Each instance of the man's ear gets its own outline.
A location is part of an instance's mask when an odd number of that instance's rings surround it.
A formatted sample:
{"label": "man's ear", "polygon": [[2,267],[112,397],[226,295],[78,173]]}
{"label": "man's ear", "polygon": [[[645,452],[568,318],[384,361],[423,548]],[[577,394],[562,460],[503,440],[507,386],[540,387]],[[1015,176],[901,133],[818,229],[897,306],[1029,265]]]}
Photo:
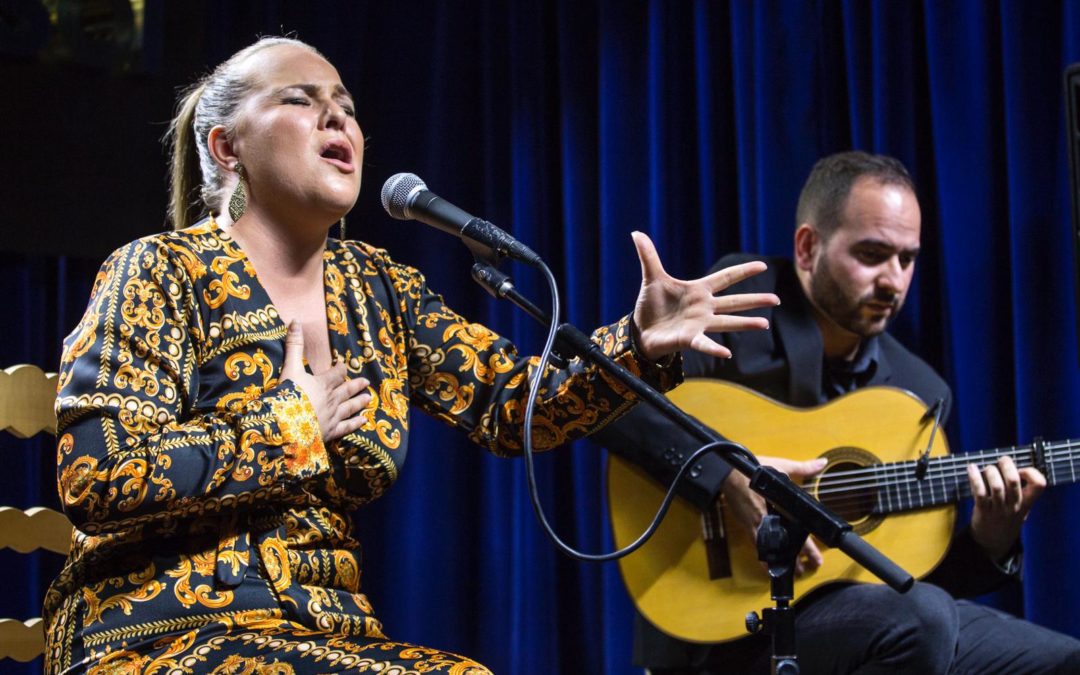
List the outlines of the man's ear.
{"label": "man's ear", "polygon": [[798,225],[794,235],[794,250],[795,262],[798,269],[812,272],[814,261],[823,242],[819,232],[809,222]]}
{"label": "man's ear", "polygon": [[210,154],[216,164],[223,169],[229,171],[235,171],[240,159],[236,154],[232,142],[228,137],[224,125],[216,125],[209,131],[208,138],[208,146]]}

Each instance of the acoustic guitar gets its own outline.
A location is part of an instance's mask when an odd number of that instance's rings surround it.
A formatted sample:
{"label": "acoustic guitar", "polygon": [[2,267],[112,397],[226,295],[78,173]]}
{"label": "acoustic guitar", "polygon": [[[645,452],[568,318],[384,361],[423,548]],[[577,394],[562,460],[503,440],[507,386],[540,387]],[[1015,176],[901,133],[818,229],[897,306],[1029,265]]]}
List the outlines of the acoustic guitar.
{"label": "acoustic guitar", "polygon": [[[1051,485],[1075,482],[1080,471],[1080,440],[1033,444],[950,456],[943,432],[937,430],[927,459],[920,461],[930,441],[934,418],[926,416],[927,408],[915,395],[888,386],[862,389],[815,408],[793,408],[740,386],[715,380],[689,380],[668,395],[678,406],[725,436],[759,454],[803,461],[824,456],[828,461],[825,469],[802,487],[854,526],[855,531],[918,579],[929,573],[944,557],[953,532],[956,502],[971,496],[965,466],[972,461],[982,467],[1008,454],[1019,467],[1037,466]],[[620,572],[639,613],[664,633],[689,642],[725,642],[746,636],[745,614],[771,605],[769,581],[749,535],[724,512],[722,500],[707,514],[677,498],[654,536],[638,551],[620,560]],[[650,522],[667,490],[631,463],[611,453],[608,470],[608,497],[615,542],[620,548],[634,540]],[[823,548],[823,566],[795,580],[795,599],[825,584],[839,581],[881,583],[878,579],[838,550]]]}

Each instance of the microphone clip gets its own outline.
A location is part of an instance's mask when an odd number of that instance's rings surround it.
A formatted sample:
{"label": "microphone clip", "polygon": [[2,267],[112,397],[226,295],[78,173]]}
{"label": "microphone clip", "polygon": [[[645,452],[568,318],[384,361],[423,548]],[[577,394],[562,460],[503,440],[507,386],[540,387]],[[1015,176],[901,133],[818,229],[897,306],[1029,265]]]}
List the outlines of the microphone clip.
{"label": "microphone clip", "polygon": [[[539,310],[530,302],[518,293],[510,276],[499,270],[488,256],[478,254],[474,249],[475,262],[470,271],[471,277],[495,299],[509,299],[518,303],[535,316],[539,314]],[[575,353],[573,348],[564,341],[561,332],[557,337],[550,358],[551,365],[559,369],[565,369],[570,361],[565,355]]]}

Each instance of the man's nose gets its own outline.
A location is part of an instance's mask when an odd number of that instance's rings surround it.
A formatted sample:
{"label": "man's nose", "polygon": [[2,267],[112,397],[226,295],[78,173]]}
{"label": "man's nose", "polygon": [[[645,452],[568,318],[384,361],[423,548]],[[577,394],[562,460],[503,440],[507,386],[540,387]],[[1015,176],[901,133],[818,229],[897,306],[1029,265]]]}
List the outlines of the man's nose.
{"label": "man's nose", "polygon": [[899,294],[904,290],[905,284],[905,272],[899,261],[898,257],[894,256],[884,263],[878,278],[878,285],[882,290],[886,290],[894,294]]}

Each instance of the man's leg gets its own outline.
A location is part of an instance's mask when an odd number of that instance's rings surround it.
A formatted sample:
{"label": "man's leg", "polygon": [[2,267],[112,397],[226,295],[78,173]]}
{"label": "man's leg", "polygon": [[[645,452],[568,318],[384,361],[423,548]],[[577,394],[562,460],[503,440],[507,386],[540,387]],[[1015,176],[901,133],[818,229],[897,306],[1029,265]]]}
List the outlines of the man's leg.
{"label": "man's leg", "polygon": [[[900,594],[885,586],[873,585],[832,586],[814,594],[797,605],[796,634],[799,663],[802,675],[828,675],[917,673],[921,675],[947,674],[955,658],[959,628],[955,600],[939,587],[917,583],[907,594]],[[770,643],[761,634],[738,642],[714,647],[700,665],[665,669],[652,668],[651,675],[768,675]]]}
{"label": "man's leg", "polygon": [[989,607],[966,601],[958,601],[957,606],[959,621],[959,648],[955,670],[958,675],[1022,675],[1080,673],[1080,641]]}
{"label": "man's leg", "polygon": [[833,675],[895,673],[945,674],[949,672],[956,655],[959,624],[955,601],[943,590],[933,585],[918,583],[905,595],[881,585],[855,585],[826,590],[821,598],[807,598],[811,602],[800,611],[797,621],[797,640],[799,661],[803,675]]}

